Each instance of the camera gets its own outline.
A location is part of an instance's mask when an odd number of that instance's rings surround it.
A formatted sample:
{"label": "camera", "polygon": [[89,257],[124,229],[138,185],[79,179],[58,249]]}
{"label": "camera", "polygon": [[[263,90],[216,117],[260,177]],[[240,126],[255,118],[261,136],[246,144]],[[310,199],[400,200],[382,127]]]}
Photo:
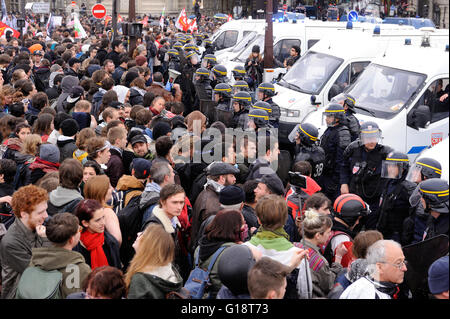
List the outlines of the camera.
{"label": "camera", "polygon": [[300,174],[299,172],[294,172],[290,171],[288,172],[289,178],[289,183],[294,186],[296,187],[303,188],[307,188],[307,180],[305,176]]}

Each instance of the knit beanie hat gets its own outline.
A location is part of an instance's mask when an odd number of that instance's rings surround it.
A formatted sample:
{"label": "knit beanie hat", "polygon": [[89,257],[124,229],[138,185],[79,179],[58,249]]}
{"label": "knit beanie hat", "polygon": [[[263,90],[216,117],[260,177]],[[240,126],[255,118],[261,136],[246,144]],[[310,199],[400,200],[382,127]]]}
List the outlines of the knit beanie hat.
{"label": "knit beanie hat", "polygon": [[219,202],[223,205],[229,206],[232,205],[236,205],[241,203],[244,202],[245,198],[245,194],[243,190],[239,187],[235,185],[228,185],[230,186],[225,186],[221,191],[219,195]]}
{"label": "knit beanie hat", "polygon": [[428,271],[428,283],[431,294],[439,294],[443,292],[449,291],[449,256],[445,256],[440,258],[433,262]]}
{"label": "knit beanie hat", "polygon": [[156,139],[167,134],[167,133],[171,132],[171,128],[169,124],[167,122],[161,121],[154,126],[152,130],[152,134],[153,140],[157,141],[156,140]]}
{"label": "knit beanie hat", "polygon": [[76,135],[79,129],[79,125],[78,125],[77,121],[72,118],[71,118],[63,121],[60,126],[62,133],[64,136],[68,136],[70,137]]}
{"label": "knit beanie hat", "polygon": [[135,59],[137,66],[141,66],[144,65],[147,60],[146,57],[142,56],[137,56]]}
{"label": "knit beanie hat", "polygon": [[40,150],[39,157],[43,160],[54,163],[59,163],[60,157],[60,152],[58,147],[52,144],[43,144],[40,146]]}

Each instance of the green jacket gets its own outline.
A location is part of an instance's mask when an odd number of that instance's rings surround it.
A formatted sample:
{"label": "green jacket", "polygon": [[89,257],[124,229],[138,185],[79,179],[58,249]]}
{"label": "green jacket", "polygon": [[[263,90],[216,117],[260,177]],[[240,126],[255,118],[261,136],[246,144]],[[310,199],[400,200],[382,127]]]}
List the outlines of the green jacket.
{"label": "green jacket", "polygon": [[170,292],[174,291],[179,292],[183,286],[183,280],[174,266],[171,267],[176,276],[177,280],[176,283],[151,274],[139,272],[136,273],[132,276],[130,284],[127,299],[166,299],[166,295]]}
{"label": "green jacket", "polygon": [[32,251],[32,256],[30,264],[30,267],[38,267],[46,271],[57,270],[62,273],[61,295],[64,300],[69,294],[82,291],[82,286],[83,282],[87,277],[91,271],[91,268],[86,264],[83,256],[77,252],[58,247],[43,247],[41,248],[34,248]]}
{"label": "green jacket", "polygon": [[1,299],[11,299],[15,297],[18,283],[23,272],[29,265],[32,255],[32,249],[37,247],[50,246],[50,243],[47,238],[42,238],[34,231],[29,230],[21,221],[19,218],[15,218],[14,222],[9,228],[7,233],[5,234],[0,243],[0,257],[2,281]]}

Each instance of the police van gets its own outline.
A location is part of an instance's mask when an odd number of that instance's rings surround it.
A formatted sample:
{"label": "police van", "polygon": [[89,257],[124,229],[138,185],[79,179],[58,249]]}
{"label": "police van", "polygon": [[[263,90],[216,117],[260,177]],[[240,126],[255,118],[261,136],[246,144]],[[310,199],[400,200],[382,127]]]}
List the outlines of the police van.
{"label": "police van", "polygon": [[366,30],[337,30],[316,44],[302,56],[275,86],[277,94],[272,100],[280,106],[281,113],[279,131],[279,137],[282,142],[289,143],[287,137],[297,123],[301,123],[308,114],[322,109],[335,96],[341,93],[354,82],[366,67],[378,56],[383,54],[389,46],[403,43],[407,41],[413,46],[419,46],[426,34],[430,40],[430,44],[444,46],[448,41],[448,28],[446,33],[433,34],[414,29],[378,29],[376,25],[370,32]]}
{"label": "police van", "polygon": [[221,54],[225,52],[230,51],[236,45],[241,43],[244,38],[251,40],[258,33],[263,32],[265,25],[265,19],[250,19],[248,20],[234,20],[227,22],[220,27],[213,35],[211,39],[216,48],[216,52],[215,53],[216,57]]}
{"label": "police van", "polygon": [[[434,145],[447,138],[449,133],[449,102],[448,98],[449,82],[449,54],[448,45],[439,47],[403,45],[395,45],[391,46],[371,63],[351,86],[344,92],[335,97],[333,101],[342,102],[347,94],[351,95],[355,101],[355,115],[361,124],[366,121],[372,121],[378,124],[382,132],[383,139],[382,143],[407,154],[411,162],[415,159],[420,152]],[[310,113],[303,121],[320,127],[320,135],[327,128],[322,125],[322,110]]]}
{"label": "police van", "polygon": [[[283,64],[284,60],[289,56],[291,47],[295,45],[299,46],[301,56],[310,48],[331,31],[340,30],[345,30],[347,27],[347,23],[341,22],[319,21],[313,20],[301,20],[296,23],[292,22],[279,22],[273,24],[273,52],[274,60],[280,62],[274,65],[274,69],[269,80],[273,78],[277,78],[280,73],[286,73],[286,69]],[[218,62],[226,67],[228,72],[228,78],[232,80],[231,71],[236,65],[244,66],[246,59],[250,56],[253,46],[258,45],[262,56],[264,55],[265,30],[260,30],[251,42],[247,42],[245,46],[240,44],[234,48],[222,55],[216,54]],[[373,30],[373,25],[361,23],[354,23],[352,28],[356,30]],[[412,30],[415,28],[409,27],[403,27],[395,26],[395,29],[408,29]]]}

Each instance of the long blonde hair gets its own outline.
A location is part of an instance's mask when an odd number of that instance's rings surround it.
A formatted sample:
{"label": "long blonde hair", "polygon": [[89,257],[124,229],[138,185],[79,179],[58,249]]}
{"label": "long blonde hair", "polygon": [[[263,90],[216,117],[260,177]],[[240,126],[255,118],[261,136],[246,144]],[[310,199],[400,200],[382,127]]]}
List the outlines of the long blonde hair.
{"label": "long blonde hair", "polygon": [[39,155],[38,154],[39,148],[42,143],[42,139],[40,135],[36,134],[30,134],[25,138],[22,146],[21,153],[30,155],[35,156]]}
{"label": "long blonde hair", "polygon": [[175,244],[171,235],[165,231],[165,230],[160,224],[150,224],[145,230],[140,239],[139,246],[135,255],[131,261],[125,277],[126,286],[129,287],[133,275],[144,270],[148,271],[168,264],[173,261],[175,254]]}

